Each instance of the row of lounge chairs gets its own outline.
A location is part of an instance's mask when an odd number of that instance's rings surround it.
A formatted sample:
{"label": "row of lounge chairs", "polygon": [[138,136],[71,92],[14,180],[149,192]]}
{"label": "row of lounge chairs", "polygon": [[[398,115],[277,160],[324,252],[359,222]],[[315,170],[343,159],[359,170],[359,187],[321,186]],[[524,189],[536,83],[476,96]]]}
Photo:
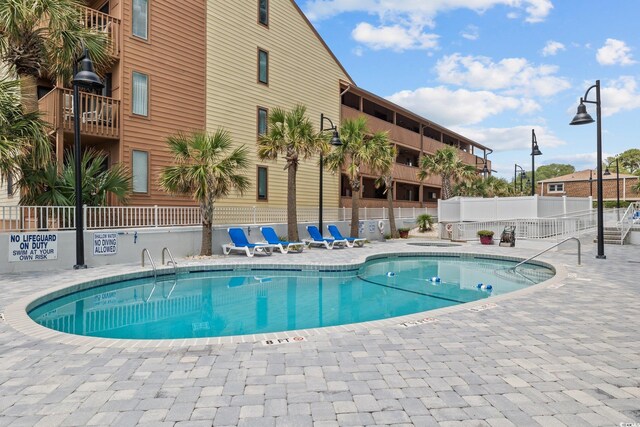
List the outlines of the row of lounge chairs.
{"label": "row of lounge chairs", "polygon": [[259,254],[270,255],[276,250],[282,253],[295,252],[302,252],[304,248],[317,247],[323,247],[327,249],[332,249],[335,247],[347,247],[351,248],[355,246],[362,247],[367,239],[362,238],[344,237],[335,225],[330,225],[327,227],[332,237],[326,239],[321,233],[317,226],[306,226],[310,239],[304,239],[300,242],[281,241],[272,227],[259,227],[265,241],[253,243],[249,242],[242,228],[229,228],[228,231],[231,242],[227,244],[222,245],[223,252],[226,256],[232,252],[245,253],[248,257],[252,257],[257,253]]}

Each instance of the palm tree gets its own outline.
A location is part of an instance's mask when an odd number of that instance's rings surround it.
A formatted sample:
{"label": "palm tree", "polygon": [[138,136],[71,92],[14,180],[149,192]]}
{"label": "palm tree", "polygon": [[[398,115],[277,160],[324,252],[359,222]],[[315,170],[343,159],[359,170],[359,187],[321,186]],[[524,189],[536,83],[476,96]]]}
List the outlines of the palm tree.
{"label": "palm tree", "polygon": [[174,157],[175,165],[165,167],[161,173],[160,184],[163,189],[173,194],[191,195],[199,204],[202,218],[202,242],[200,255],[207,256],[212,255],[212,224],[215,201],[222,197],[228,196],[233,189],[243,192],[249,187],[249,180],[241,173],[248,167],[247,151],[244,145],[235,149],[229,154],[233,142],[229,132],[219,128],[215,133],[211,134],[201,131],[196,131],[189,135],[181,133],[168,137],[167,142],[170,151]]}
{"label": "palm tree", "polygon": [[258,139],[258,155],[260,159],[276,160],[280,156],[285,158],[286,162],[284,168],[287,172],[287,208],[288,240],[293,241],[299,241],[298,232],[296,201],[296,179],[300,161],[327,150],[326,138],[321,134],[314,131],[312,123],[306,115],[306,107],[298,104],[290,111],[286,111],[280,108],[274,108],[269,115],[268,131]]}
{"label": "palm tree", "polygon": [[81,51],[82,47],[86,47],[93,61],[99,65],[106,65],[108,61],[106,36],[101,32],[93,31],[85,25],[81,10],[84,5],[80,0],[1,0],[0,5],[0,60],[16,73],[21,81],[21,91],[22,107],[27,114],[38,110],[36,81],[38,77],[59,78],[66,82],[70,79],[75,59]]}
{"label": "palm tree", "polygon": [[423,180],[432,175],[439,175],[442,181],[442,199],[445,200],[453,196],[452,181],[459,182],[472,179],[477,176],[477,172],[474,166],[465,164],[458,156],[456,148],[450,147],[446,147],[439,150],[432,156],[426,155],[421,158],[420,163],[420,170],[417,175],[419,180]]}
{"label": "palm tree", "polygon": [[342,145],[338,147],[327,156],[326,164],[329,169],[338,172],[346,165],[346,169],[352,194],[352,214],[350,235],[357,238],[359,234],[359,202],[361,186],[361,167],[369,167],[374,171],[380,167],[376,163],[380,161],[380,155],[386,150],[382,147],[388,143],[388,137],[386,132],[377,132],[372,134],[368,131],[366,117],[362,116],[355,119],[344,120],[341,126],[340,135]]}
{"label": "palm tree", "polygon": [[389,212],[390,232],[392,238],[398,238],[399,236],[395,222],[395,217],[393,201],[393,172],[397,154],[397,148],[391,143],[389,142],[381,146],[383,150],[378,158],[378,170],[381,176],[376,181],[376,186],[379,187],[384,185],[384,193],[386,194]]}
{"label": "palm tree", "polygon": [[23,162],[33,167],[40,167],[50,163],[51,157],[51,147],[47,132],[48,128],[46,123],[42,121],[37,113],[24,113],[20,103],[19,82],[15,80],[0,79],[0,176],[7,177],[10,173],[13,177],[20,175],[20,167]]}
{"label": "palm tree", "polygon": [[[65,162],[60,173],[58,164],[54,161],[43,167],[32,168],[28,165],[23,165],[23,173],[17,184],[21,190],[20,204],[25,205],[48,206],[74,206],[76,197],[75,186],[75,158],[73,150],[68,150],[65,155]],[[82,201],[89,206],[101,206],[106,205],[108,195],[113,195],[118,203],[126,204],[131,191],[131,177],[122,162],[108,169],[103,168],[107,158],[106,154],[89,149],[83,153],[81,161],[82,191]]]}

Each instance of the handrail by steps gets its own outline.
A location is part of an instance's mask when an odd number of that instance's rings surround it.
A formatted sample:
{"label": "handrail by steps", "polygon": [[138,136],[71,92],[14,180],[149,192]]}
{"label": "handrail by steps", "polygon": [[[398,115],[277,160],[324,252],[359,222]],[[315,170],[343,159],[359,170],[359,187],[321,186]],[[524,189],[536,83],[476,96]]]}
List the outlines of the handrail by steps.
{"label": "handrail by steps", "polygon": [[165,252],[169,255],[169,259],[166,264],[169,265],[169,263],[171,263],[173,267],[174,275],[177,276],[177,264],[171,253],[171,252],[167,247],[163,247],[162,252],[161,259],[162,265],[165,265]]}
{"label": "handrail by steps", "polygon": [[531,260],[539,256],[560,245],[570,240],[575,240],[578,245],[578,265],[581,265],[581,243],[579,239],[575,237],[569,237],[555,244],[519,263],[513,267],[513,270]]}
{"label": "handrail by steps", "polygon": [[157,280],[157,269],[155,263],[152,258],[147,248],[143,248],[141,257],[142,255],[141,262],[143,268],[145,264],[145,253],[146,253],[150,262],[152,266],[154,275],[154,279]]}

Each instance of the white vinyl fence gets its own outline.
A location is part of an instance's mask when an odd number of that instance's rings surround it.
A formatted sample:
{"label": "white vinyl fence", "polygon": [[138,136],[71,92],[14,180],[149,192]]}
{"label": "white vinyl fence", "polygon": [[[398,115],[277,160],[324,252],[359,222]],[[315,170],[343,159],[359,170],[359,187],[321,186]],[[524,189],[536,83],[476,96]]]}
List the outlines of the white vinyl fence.
{"label": "white vinyl fence", "polygon": [[[588,210],[560,217],[544,218],[522,218],[493,221],[457,222],[452,223],[440,228],[440,238],[447,239],[465,241],[478,239],[477,234],[478,230],[490,230],[494,232],[494,239],[499,239],[502,232],[506,226],[515,226],[516,238],[525,239],[544,239],[551,238],[560,239],[573,236],[579,236],[596,228],[597,224],[597,210]],[[617,209],[608,209],[604,211],[605,223],[616,224]]]}
{"label": "white vinyl fence", "polygon": [[560,215],[566,215],[576,212],[586,211],[592,208],[592,198],[545,197],[535,195],[535,196],[492,198],[456,197],[446,200],[438,200],[438,221],[443,222],[486,221],[509,220],[515,218],[542,218]]}
{"label": "white vinyl fence", "polygon": [[[201,220],[199,207],[172,207],[160,206],[138,207],[133,206],[95,207],[83,206],[84,229],[115,229],[157,227],[176,227],[201,225]],[[1,206],[0,211],[0,232],[47,230],[75,230],[75,206]],[[287,223],[287,208],[246,207],[216,207],[214,211],[213,225],[249,225]],[[415,219],[418,215],[426,213],[436,217],[438,210],[426,208],[394,208],[395,219]],[[351,220],[351,208],[325,208],[323,212],[323,222]],[[360,208],[359,213],[360,220],[389,219],[388,208]],[[297,223],[318,221],[318,212],[317,208],[297,208]]]}

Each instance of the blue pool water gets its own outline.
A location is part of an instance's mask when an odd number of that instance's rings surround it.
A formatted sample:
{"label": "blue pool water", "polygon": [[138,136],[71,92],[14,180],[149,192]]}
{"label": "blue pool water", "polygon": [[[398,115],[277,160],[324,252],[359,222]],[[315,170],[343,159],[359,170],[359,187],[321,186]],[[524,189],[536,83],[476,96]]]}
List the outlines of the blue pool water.
{"label": "blue pool water", "polygon": [[[554,273],[545,267],[526,265],[513,272],[515,262],[477,258],[411,256],[375,259],[349,271],[313,271],[255,268],[237,270],[179,273],[176,280],[173,275],[159,277],[155,284],[153,277],[124,281],[70,294],[38,306],[29,312],[30,317],[41,325],[63,332],[90,336],[127,339],[168,339],[224,336],[263,333],[330,326],[368,321],[410,314],[482,299],[520,289],[551,278]],[[479,283],[492,285],[493,290],[477,289]]]}

